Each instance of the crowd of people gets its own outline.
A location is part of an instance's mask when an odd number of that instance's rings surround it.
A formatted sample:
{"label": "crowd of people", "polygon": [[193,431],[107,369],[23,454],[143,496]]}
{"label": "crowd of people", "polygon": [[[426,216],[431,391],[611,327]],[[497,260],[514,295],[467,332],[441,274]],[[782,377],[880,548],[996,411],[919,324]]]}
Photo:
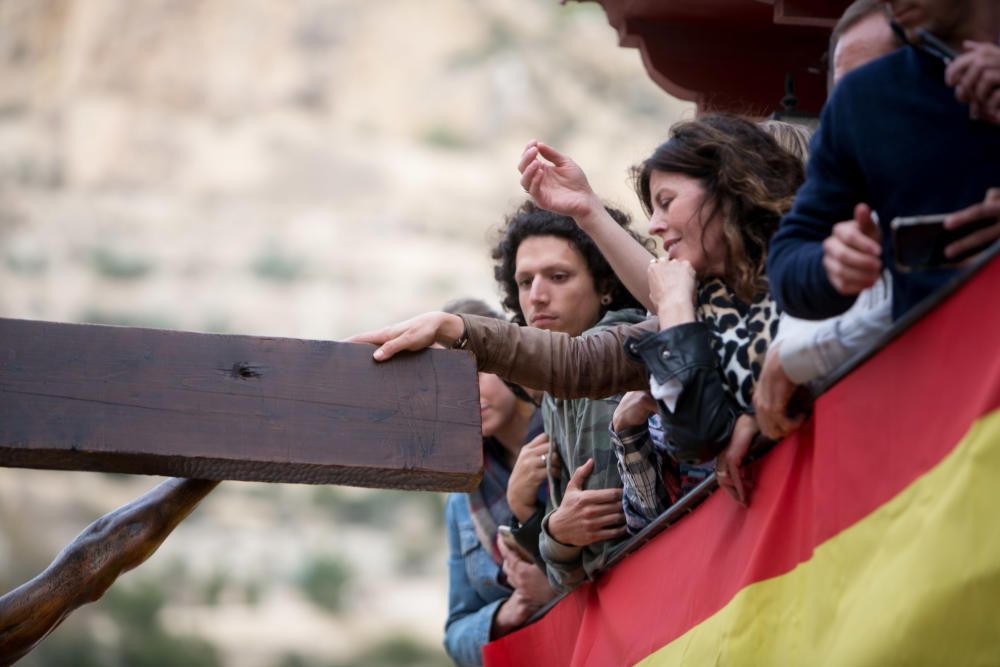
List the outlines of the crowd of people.
{"label": "crowd of people", "polygon": [[[633,172],[636,194],[649,219],[648,233],[662,241],[662,257],[629,228],[628,217],[604,204],[574,160],[543,142],[530,141],[517,164],[528,200],[505,221],[491,256],[507,319],[470,300],[351,339],[376,345],[376,361],[435,345],[472,351],[479,367],[484,460],[484,478],[477,491],[448,498],[450,590],[445,646],[457,665],[480,665],[482,645],[519,627],[556,595],[598,575],[615,546],[641,530],[710,474],[742,506],[751,502],[744,461],[756,436],[777,440],[796,430],[805,417],[792,399],[801,386],[815,382],[866,347],[898,318],[947,283],[1000,237],[1000,5],[994,0],[859,0],[850,5],[830,37],[830,94],[814,136],[800,126],[712,113],[678,124]],[[933,263],[915,266],[898,261],[900,220],[942,213],[945,238]]]}

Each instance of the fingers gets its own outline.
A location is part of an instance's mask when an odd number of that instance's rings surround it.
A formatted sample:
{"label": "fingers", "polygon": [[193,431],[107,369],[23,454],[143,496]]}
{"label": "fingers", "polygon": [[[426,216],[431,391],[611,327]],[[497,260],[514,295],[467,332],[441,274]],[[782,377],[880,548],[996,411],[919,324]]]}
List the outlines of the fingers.
{"label": "fingers", "polygon": [[499,552],[502,558],[505,562],[505,573],[506,571],[506,561],[514,557],[514,552],[507,546],[505,542],[498,533],[497,535],[496,542]]}
{"label": "fingers", "polygon": [[973,59],[971,53],[967,52],[959,56],[947,66],[945,73],[945,81],[948,86],[955,87],[962,79],[971,64]]}
{"label": "fingers", "polygon": [[561,165],[572,161],[569,158],[562,154],[554,148],[541,142],[537,142],[536,146],[539,154],[544,158],[555,165]]}
{"label": "fingers", "polygon": [[1000,70],[992,69],[982,73],[975,84],[975,88],[973,94],[973,99],[977,100],[981,103],[989,98],[992,91],[998,86],[1000,86]]}
{"label": "fingers", "polygon": [[947,67],[945,79],[947,84],[955,87],[956,97],[963,102],[971,102],[975,100],[983,100],[992,87],[996,85],[996,78],[998,74],[998,61],[1000,61],[1000,52],[995,45],[984,43],[967,43],[966,51]]}
{"label": "fingers", "polygon": [[865,255],[878,257],[881,253],[882,249],[879,239],[881,235],[878,227],[873,221],[871,211],[865,204],[859,204],[855,210],[855,220],[835,224],[833,228],[833,236],[839,239],[849,248]]}
{"label": "fingers", "polygon": [[878,225],[875,221],[870,207],[864,203],[860,203],[855,206],[854,213],[854,219],[858,231],[865,237],[874,242],[874,244],[865,244],[872,249],[871,252],[880,253],[881,249],[880,242],[881,236],[881,232]]}
{"label": "fingers", "polygon": [[605,489],[594,489],[577,492],[580,494],[580,503],[590,505],[604,505],[611,506],[620,505],[623,491],[619,488],[607,488]]}
{"label": "fingers", "polygon": [[945,247],[945,256],[949,258],[954,258],[968,251],[987,246],[1000,237],[1000,219],[994,224],[967,235]]}
{"label": "fingers", "polygon": [[527,452],[538,453],[540,449],[542,454],[547,451],[549,447],[549,436],[545,433],[541,433],[522,447],[521,452]]}
{"label": "fingers", "polygon": [[754,436],[758,430],[757,422],[752,415],[744,414],[739,417],[735,426],[728,446],[716,460],[716,477],[719,484],[725,490],[744,507],[748,505],[750,485],[745,477],[742,463],[748,451]]}
{"label": "fingers", "polygon": [[991,188],[987,193],[985,200],[981,203],[975,204],[952,214],[947,217],[944,222],[945,229],[955,229],[970,223],[987,218],[991,218],[1000,217],[1000,193],[1000,188]]}
{"label": "fingers", "polygon": [[593,542],[597,542],[602,541],[616,539],[626,534],[627,529],[626,525],[623,524],[614,528],[609,528],[598,531],[593,534]]}
{"label": "fingers", "polygon": [[970,250],[985,246],[1000,237],[1000,188],[992,188],[987,191],[984,201],[952,214],[945,219],[944,226],[947,230],[956,229],[969,224],[983,220],[996,219],[996,223],[985,228],[975,231],[948,245],[945,249],[945,257],[952,258],[958,256]]}
{"label": "fingers", "polygon": [[393,327],[383,327],[383,328],[350,336],[346,341],[352,343],[366,343],[380,345],[393,337],[392,333]]}
{"label": "fingers", "polygon": [[748,506],[747,499],[742,477],[742,472],[739,466],[733,466],[730,461],[725,461],[722,465],[717,467],[716,474],[720,487],[724,488],[731,497],[744,507]]}
{"label": "fingers", "polygon": [[1000,86],[998,86],[980,106],[980,117],[986,121],[995,124],[1000,124]]}
{"label": "fingers", "polygon": [[371,332],[356,335],[349,338],[347,342],[358,343],[370,343],[380,346],[372,353],[376,361],[384,361],[389,359],[399,352],[411,349],[415,351],[428,347],[432,341],[425,344],[419,344],[408,329],[397,327],[388,327]]}
{"label": "fingers", "polygon": [[411,331],[408,331],[383,343],[373,354],[375,361],[385,361],[390,359],[398,353],[405,351],[414,351],[425,349],[429,344],[422,344],[417,336]]}
{"label": "fingers", "polygon": [[833,228],[833,232],[823,243],[823,265],[833,286],[842,294],[848,295],[856,294],[875,283],[880,276],[882,268],[880,244],[872,237],[877,235],[870,208],[860,203],[855,210],[855,219],[838,223]]}
{"label": "fingers", "polygon": [[789,418],[780,410],[764,410],[758,409],[756,413],[761,432],[767,437],[773,440],[780,440],[800,427],[805,419],[805,415],[798,415],[793,418]]}
{"label": "fingers", "polygon": [[577,468],[567,485],[567,490],[572,487],[578,490],[582,490],[594,467],[594,462],[593,458],[590,458],[582,465]]}
{"label": "fingers", "polygon": [[858,270],[847,266],[825,253],[822,262],[831,283],[838,292],[844,295],[854,295],[875,284],[880,276],[880,271],[876,272],[869,270]]}
{"label": "fingers", "polygon": [[638,426],[646,422],[650,415],[655,414],[658,408],[657,404],[647,391],[629,391],[623,398],[616,407],[612,419],[612,426],[617,432],[629,427]]}
{"label": "fingers", "polygon": [[540,181],[540,177],[543,173],[543,166],[541,162],[534,160],[525,166],[525,168],[521,171],[522,175],[520,179],[521,186],[527,193],[533,193],[533,186]]}
{"label": "fingers", "polygon": [[538,154],[538,151],[536,146],[537,142],[536,141],[532,141],[525,147],[517,167],[519,172],[523,174],[525,170],[530,164],[534,162]]}

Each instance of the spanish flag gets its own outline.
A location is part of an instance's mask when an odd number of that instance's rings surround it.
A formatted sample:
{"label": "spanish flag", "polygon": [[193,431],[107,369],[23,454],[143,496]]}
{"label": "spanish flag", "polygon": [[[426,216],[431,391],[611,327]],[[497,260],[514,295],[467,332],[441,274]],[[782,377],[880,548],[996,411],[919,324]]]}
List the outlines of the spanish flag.
{"label": "spanish flag", "polygon": [[1000,298],[1000,260],[994,260],[940,305],[819,398],[812,419],[757,464],[752,505],[746,510],[719,493],[595,581],[576,590],[537,622],[483,648],[487,666],[754,665],[1000,665]]}

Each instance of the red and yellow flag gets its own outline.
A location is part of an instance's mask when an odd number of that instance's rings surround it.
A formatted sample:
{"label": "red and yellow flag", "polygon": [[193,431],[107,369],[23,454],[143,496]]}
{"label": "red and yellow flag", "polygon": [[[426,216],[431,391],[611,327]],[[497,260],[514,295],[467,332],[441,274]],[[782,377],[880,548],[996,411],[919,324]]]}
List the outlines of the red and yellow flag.
{"label": "red and yellow flag", "polygon": [[1000,260],[995,260],[951,297],[817,400],[813,418],[795,435],[782,442],[758,466],[752,505],[746,510],[717,493],[694,512],[593,582],[580,587],[538,622],[483,648],[487,667],[542,665],[605,666],[631,665],[889,665],[1000,664],[1000,300]]}

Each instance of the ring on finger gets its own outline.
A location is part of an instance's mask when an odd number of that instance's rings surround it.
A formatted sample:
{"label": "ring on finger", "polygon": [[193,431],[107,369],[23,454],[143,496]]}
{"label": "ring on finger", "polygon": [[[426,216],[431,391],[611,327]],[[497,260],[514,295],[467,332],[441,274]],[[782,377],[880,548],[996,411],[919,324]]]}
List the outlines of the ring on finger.
{"label": "ring on finger", "polygon": [[543,465],[547,465],[547,461],[548,457],[547,454],[540,454],[540,458],[543,464]]}

